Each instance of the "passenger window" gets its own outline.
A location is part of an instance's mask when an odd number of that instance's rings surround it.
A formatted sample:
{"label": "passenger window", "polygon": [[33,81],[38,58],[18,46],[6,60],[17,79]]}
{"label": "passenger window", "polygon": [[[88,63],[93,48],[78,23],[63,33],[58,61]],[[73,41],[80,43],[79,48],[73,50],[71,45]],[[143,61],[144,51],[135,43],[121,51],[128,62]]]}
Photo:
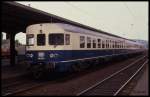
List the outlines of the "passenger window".
{"label": "passenger window", "polygon": [[70,45],[70,36],[71,35],[67,34],[66,33],[65,38],[66,45]]}
{"label": "passenger window", "polygon": [[125,42],[123,42],[123,48],[125,48]]}
{"label": "passenger window", "polygon": [[120,48],[122,48],[122,42],[120,40]]}
{"label": "passenger window", "polygon": [[93,43],[93,48],[96,48],[96,40],[94,38]]}
{"label": "passenger window", "polygon": [[108,47],[109,49],[110,41],[110,40],[108,40]]}
{"label": "passenger window", "polygon": [[119,42],[116,42],[117,46],[118,49],[119,47]]}
{"label": "passenger window", "polygon": [[117,48],[117,42],[115,40],[115,48]]}
{"label": "passenger window", "polygon": [[85,48],[85,37],[84,36],[80,36],[80,48]]}
{"label": "passenger window", "polygon": [[89,37],[87,37],[87,48],[91,48],[91,38]]}
{"label": "passenger window", "polygon": [[98,43],[98,48],[101,48],[101,39],[97,39]]}
{"label": "passenger window", "polygon": [[106,48],[108,48],[108,40],[106,40]]}
{"label": "passenger window", "polygon": [[117,46],[116,48],[119,48],[119,44],[120,43],[116,42]]}
{"label": "passenger window", "polygon": [[122,41],[121,43],[121,49],[122,47]]}
{"label": "passenger window", "polygon": [[107,49],[107,39],[105,42],[105,46]]}
{"label": "passenger window", "polygon": [[106,48],[108,48],[108,40],[106,40]]}
{"label": "passenger window", "polygon": [[115,46],[114,41],[112,41],[112,48],[116,47]]}
{"label": "passenger window", "polygon": [[109,47],[110,49],[112,45],[112,41],[110,39],[109,43]]}
{"label": "passenger window", "polygon": [[42,46],[45,45],[45,34],[37,34],[37,44],[38,46]]}
{"label": "passenger window", "polygon": [[102,48],[105,48],[105,44],[103,40],[102,43]]}

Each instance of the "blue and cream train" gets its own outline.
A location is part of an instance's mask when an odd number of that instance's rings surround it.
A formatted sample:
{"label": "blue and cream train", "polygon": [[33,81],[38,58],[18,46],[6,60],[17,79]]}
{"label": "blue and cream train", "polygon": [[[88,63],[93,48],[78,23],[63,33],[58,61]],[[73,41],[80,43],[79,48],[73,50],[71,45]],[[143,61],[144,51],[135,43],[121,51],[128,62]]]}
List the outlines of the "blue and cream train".
{"label": "blue and cream train", "polygon": [[26,30],[27,35],[27,39],[26,54],[27,60],[30,65],[30,68],[32,68],[32,70],[35,70],[35,75],[40,75],[41,71],[45,70],[52,71],[50,70],[62,72],[66,71],[79,70],[82,68],[86,68],[93,64],[87,64],[90,63],[94,63],[93,61],[97,60],[100,58],[104,57],[122,55],[130,53],[136,52],[142,49],[142,45],[134,41],[108,34],[98,32],[86,29],[68,24],[60,23],[42,23],[40,24],[36,24],[28,26]]}

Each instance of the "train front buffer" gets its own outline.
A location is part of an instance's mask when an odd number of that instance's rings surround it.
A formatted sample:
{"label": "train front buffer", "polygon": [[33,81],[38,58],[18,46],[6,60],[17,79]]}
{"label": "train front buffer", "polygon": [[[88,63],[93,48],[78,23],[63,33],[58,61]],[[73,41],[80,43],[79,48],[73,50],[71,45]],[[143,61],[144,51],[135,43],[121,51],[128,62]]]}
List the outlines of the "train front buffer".
{"label": "train front buffer", "polygon": [[53,71],[55,69],[56,65],[56,64],[59,60],[59,54],[58,54],[54,52],[39,51],[28,51],[26,54],[27,61],[28,63],[28,67],[31,68],[35,66],[39,66],[39,67],[44,69],[48,71]]}

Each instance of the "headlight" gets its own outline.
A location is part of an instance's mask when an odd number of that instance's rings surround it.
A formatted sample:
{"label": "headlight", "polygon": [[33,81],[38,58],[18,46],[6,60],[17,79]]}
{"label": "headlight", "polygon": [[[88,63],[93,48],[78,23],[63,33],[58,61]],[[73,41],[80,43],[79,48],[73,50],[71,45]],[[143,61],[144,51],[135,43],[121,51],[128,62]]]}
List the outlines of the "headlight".
{"label": "headlight", "polygon": [[32,58],[33,56],[33,54],[31,53],[27,53],[26,56]]}
{"label": "headlight", "polygon": [[58,54],[51,54],[49,55],[51,59],[52,58],[59,56],[58,55]]}

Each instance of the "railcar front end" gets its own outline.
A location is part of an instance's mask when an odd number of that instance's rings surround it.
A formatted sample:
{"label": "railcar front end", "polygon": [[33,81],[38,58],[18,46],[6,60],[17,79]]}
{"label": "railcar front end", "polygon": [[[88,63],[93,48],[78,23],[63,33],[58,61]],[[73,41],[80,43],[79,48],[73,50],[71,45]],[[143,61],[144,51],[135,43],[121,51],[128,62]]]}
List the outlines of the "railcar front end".
{"label": "railcar front end", "polygon": [[67,33],[66,33],[59,27],[55,25],[45,24],[36,24],[28,27],[26,33],[27,31],[27,41],[26,52],[26,56],[29,66],[30,69],[33,75],[38,78],[38,77],[42,76],[45,71],[60,71],[58,72],[64,71],[67,69],[64,67],[69,65],[60,65],[60,61],[62,61],[66,60],[66,59],[71,57],[71,51],[68,51],[64,50],[64,44],[69,44],[70,39],[70,35]]}

